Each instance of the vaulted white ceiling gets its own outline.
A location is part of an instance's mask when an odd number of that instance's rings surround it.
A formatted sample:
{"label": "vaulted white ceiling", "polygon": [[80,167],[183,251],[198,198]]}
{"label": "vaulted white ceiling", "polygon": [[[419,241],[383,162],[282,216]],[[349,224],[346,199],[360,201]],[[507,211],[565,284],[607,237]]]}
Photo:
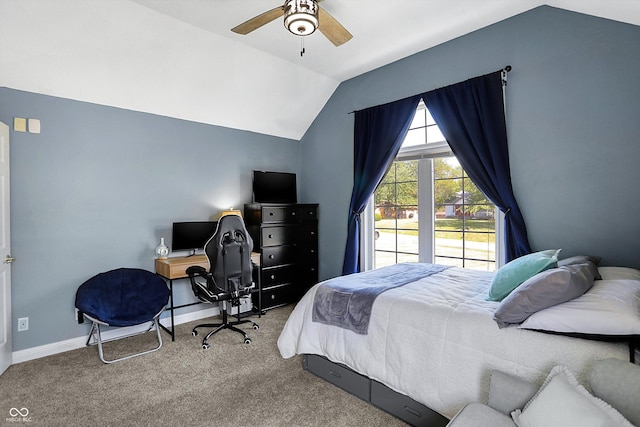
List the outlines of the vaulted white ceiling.
{"label": "vaulted white ceiling", "polygon": [[353,40],[336,48],[319,31],[304,38],[305,56],[300,55],[301,39],[289,33],[279,19],[245,36],[232,33],[229,28],[281,4],[283,0],[0,0],[0,86],[106,105],[299,140],[304,134],[340,82],[412,54],[544,4],[628,23],[640,25],[640,0],[326,0],[320,5],[353,33]]}

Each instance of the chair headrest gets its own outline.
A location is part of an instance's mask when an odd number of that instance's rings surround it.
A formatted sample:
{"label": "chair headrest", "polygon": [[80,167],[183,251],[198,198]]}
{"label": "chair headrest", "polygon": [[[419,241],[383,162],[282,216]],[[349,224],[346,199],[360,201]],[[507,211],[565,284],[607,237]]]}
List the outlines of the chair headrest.
{"label": "chair headrest", "polygon": [[[241,272],[243,283],[252,283],[252,275],[251,252],[253,248],[253,241],[245,226],[244,222],[240,216],[236,215],[226,215],[220,218],[216,231],[205,245],[205,253],[209,261],[210,266],[210,270],[213,274],[214,279],[219,286],[222,285],[224,272],[222,267],[226,265],[228,275],[230,268]],[[224,264],[225,250],[225,245],[228,249],[230,244],[240,247],[240,253],[243,255],[237,259],[234,264],[230,264],[229,259]],[[233,269],[230,265],[234,265]]]}

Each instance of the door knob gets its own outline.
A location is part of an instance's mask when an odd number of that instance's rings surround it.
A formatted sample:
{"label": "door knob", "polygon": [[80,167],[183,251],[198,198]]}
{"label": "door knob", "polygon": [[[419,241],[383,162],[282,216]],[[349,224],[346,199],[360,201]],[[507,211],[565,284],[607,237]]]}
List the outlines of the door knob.
{"label": "door knob", "polygon": [[9,264],[15,261],[15,257],[12,257],[12,256],[8,254],[7,256],[6,254],[5,263],[8,264]]}

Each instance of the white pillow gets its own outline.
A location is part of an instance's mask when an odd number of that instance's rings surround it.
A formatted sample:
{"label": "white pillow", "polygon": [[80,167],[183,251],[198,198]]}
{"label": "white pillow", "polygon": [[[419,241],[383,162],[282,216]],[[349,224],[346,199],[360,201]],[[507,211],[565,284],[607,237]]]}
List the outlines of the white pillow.
{"label": "white pillow", "polygon": [[516,410],[511,413],[513,420],[518,427],[565,427],[569,426],[592,427],[615,427],[620,426],[633,427],[631,423],[627,420],[616,410],[602,400],[593,396],[581,385],[577,381],[571,372],[565,366],[555,366],[538,391],[522,410]]}
{"label": "white pillow", "polygon": [[640,270],[635,269],[626,267],[620,267],[610,266],[608,267],[598,267],[598,270],[603,279],[607,280],[620,279],[640,280]]}
{"label": "white pillow", "polygon": [[565,333],[575,333],[601,335],[640,335],[640,280],[632,280],[626,279],[610,280],[595,281],[593,286],[584,294],[577,298],[539,311],[531,315],[518,328],[540,330]]}

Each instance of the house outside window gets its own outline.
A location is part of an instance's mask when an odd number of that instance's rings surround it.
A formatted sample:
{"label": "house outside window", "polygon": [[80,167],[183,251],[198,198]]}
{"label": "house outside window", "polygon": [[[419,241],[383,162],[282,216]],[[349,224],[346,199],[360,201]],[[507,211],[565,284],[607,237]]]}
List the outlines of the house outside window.
{"label": "house outside window", "polygon": [[459,164],[427,109],[421,101],[400,152],[369,203],[369,235],[365,242],[365,268],[376,268],[403,262],[426,262],[492,271],[496,269],[496,248],[496,223],[501,219],[496,208],[473,183]]}

